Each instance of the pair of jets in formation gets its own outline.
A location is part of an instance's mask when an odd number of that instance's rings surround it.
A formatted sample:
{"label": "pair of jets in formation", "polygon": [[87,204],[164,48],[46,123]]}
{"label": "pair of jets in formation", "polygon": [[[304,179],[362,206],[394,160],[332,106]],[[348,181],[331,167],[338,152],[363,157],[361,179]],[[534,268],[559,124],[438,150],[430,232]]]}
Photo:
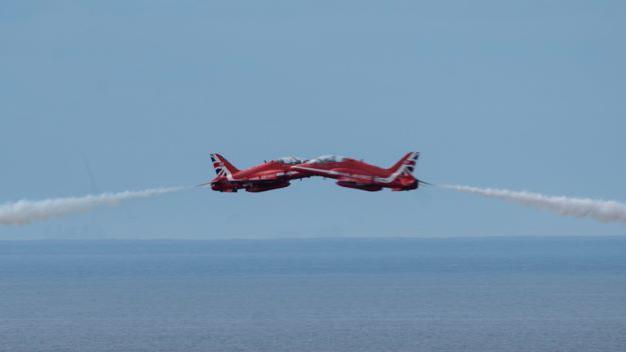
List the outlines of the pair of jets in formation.
{"label": "pair of jets in formation", "polygon": [[266,161],[262,164],[242,170],[236,168],[220,154],[209,154],[217,175],[214,179],[203,185],[210,185],[213,191],[228,192],[236,192],[240,189],[244,189],[249,192],[262,192],[289,186],[291,180],[315,176],[325,177],[335,179],[337,185],[366,191],[379,191],[386,187],[394,191],[405,191],[417,189],[419,185],[427,183],[414,177],[413,172],[419,155],[418,151],[408,153],[390,168],[383,168],[354,159],[341,157],[334,155],[329,155],[307,160],[294,157],[289,157]]}

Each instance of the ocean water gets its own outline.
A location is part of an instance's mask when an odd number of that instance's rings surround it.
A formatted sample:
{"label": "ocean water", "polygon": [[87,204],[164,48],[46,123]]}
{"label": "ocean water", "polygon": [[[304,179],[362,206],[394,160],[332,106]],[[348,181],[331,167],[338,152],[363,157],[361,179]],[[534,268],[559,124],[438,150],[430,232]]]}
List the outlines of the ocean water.
{"label": "ocean water", "polygon": [[536,238],[243,240],[239,241],[0,241],[0,351],[384,351],[626,351],[626,237],[602,238]]}

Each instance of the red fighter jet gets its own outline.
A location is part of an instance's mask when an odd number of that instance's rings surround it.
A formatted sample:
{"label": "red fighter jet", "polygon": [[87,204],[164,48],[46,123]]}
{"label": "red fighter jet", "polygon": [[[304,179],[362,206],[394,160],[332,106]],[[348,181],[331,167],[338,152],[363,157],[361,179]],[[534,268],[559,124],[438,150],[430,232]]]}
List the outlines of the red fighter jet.
{"label": "red fighter jet", "polygon": [[387,169],[378,167],[361,161],[332,155],[322,156],[308,161],[304,163],[292,166],[292,170],[296,170],[306,173],[336,179],[339,186],[358,189],[368,191],[379,191],[383,188],[389,188],[393,191],[405,191],[417,189],[421,183],[428,184],[417,179],[412,175],[419,153],[415,152],[408,153],[393,166]]}
{"label": "red fighter jet", "polygon": [[303,172],[291,169],[291,166],[305,162],[305,160],[294,157],[289,157],[268,161],[262,164],[243,170],[239,170],[223,157],[219,154],[210,154],[210,158],[217,175],[212,181],[208,182],[213,190],[223,192],[236,192],[240,189],[244,189],[249,192],[261,192],[286,187],[290,185],[290,180],[299,179],[310,176],[310,174]]}

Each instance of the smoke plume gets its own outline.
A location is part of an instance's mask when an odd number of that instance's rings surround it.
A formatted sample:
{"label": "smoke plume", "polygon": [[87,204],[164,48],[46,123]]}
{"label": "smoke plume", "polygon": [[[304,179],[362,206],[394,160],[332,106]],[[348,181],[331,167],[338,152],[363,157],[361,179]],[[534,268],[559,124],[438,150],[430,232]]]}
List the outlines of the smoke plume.
{"label": "smoke plume", "polygon": [[114,205],[122,201],[138,198],[145,198],[178,191],[184,189],[179,187],[163,188],[150,189],[139,191],[128,191],[117,193],[105,193],[97,195],[88,195],[80,197],[54,198],[35,201],[27,200],[22,200],[11,203],[0,204],[0,225],[19,225],[28,224],[34,221],[47,219],[66,215],[79,212],[83,212],[102,205]]}
{"label": "smoke plume", "polygon": [[477,194],[489,197],[499,198],[504,200],[522,204],[528,206],[552,211],[567,216],[572,216],[582,218],[592,218],[604,222],[619,222],[626,223],[626,205],[615,201],[598,200],[586,198],[573,198],[561,196],[548,196],[540,194],[523,191],[512,191],[503,189],[483,188],[455,185],[443,185],[443,187],[463,192]]}

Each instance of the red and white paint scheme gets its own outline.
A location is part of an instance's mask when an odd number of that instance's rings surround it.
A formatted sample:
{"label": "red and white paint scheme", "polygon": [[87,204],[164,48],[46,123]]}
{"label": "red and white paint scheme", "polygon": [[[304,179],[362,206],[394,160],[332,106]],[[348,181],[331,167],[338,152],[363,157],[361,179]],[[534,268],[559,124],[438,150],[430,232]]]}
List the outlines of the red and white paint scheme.
{"label": "red and white paint scheme", "polygon": [[262,164],[242,170],[239,170],[235,167],[227,160],[219,154],[210,154],[210,158],[217,176],[208,183],[213,190],[223,192],[236,192],[240,189],[244,189],[249,192],[261,192],[286,187],[290,185],[290,180],[295,179],[299,179],[311,176],[308,173],[291,169],[292,166],[305,162],[305,160],[294,157],[289,157],[268,161]]}
{"label": "red and white paint scheme", "polygon": [[389,188],[393,191],[405,191],[417,189],[420,183],[426,183],[415,178],[412,174],[419,156],[418,152],[409,152],[394,165],[390,168],[382,168],[358,160],[332,155],[322,156],[305,162],[301,164],[293,165],[291,169],[324,177],[336,179],[336,183],[340,186],[368,191],[379,191],[383,188]]}

